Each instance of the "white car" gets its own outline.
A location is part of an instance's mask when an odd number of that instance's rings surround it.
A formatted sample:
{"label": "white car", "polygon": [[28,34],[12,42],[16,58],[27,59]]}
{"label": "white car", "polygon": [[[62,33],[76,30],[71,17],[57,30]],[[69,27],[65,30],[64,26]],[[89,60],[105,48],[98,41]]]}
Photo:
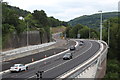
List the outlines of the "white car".
{"label": "white car", "polygon": [[28,66],[26,66],[22,64],[14,64],[14,66],[10,68],[10,71],[13,72],[20,72],[21,71],[28,70]]}

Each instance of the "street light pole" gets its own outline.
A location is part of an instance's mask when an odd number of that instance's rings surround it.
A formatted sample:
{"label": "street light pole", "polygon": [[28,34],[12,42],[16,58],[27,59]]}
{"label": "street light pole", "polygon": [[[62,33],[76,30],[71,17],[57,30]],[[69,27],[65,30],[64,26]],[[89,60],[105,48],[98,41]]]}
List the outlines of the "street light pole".
{"label": "street light pole", "polygon": [[90,38],[90,26],[89,28],[89,40]]}
{"label": "street light pole", "polygon": [[102,40],[102,15],[102,11],[97,11],[100,12],[101,12],[101,14],[100,19],[101,17],[100,22],[100,40]]}
{"label": "street light pole", "polygon": [[27,47],[29,45],[28,38],[28,21],[27,24]]}
{"label": "street light pole", "polygon": [[[29,44],[28,39],[28,31],[29,27],[28,26],[28,22],[26,23],[27,27],[27,35],[26,33],[27,39],[27,43],[26,41],[27,44],[27,48]],[[23,17],[19,17],[20,20],[25,20]]]}
{"label": "street light pole", "polygon": [[109,47],[110,35],[110,22],[109,20],[108,27],[108,47]]}
{"label": "street light pole", "polygon": [[52,31],[51,33],[52,29],[50,26],[50,43],[52,40]]}

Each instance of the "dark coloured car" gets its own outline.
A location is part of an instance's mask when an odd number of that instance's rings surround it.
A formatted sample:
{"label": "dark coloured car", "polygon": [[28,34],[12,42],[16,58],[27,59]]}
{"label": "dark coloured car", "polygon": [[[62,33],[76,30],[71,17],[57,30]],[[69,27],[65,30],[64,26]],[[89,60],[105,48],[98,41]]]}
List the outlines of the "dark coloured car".
{"label": "dark coloured car", "polygon": [[75,46],[71,46],[70,48],[71,52],[73,50],[75,50]]}
{"label": "dark coloured car", "polygon": [[80,41],[80,43],[85,43],[82,41]]}
{"label": "dark coloured car", "polygon": [[84,44],[81,42],[80,41],[79,46],[82,46]]}
{"label": "dark coloured car", "polygon": [[67,60],[72,59],[72,53],[67,53],[63,56],[63,60]]}

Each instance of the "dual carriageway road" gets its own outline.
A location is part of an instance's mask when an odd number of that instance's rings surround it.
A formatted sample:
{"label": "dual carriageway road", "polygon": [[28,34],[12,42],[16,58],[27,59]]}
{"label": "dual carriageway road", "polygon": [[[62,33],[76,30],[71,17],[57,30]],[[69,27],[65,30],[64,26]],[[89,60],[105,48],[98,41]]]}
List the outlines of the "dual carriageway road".
{"label": "dual carriageway road", "polygon": [[[69,60],[63,60],[62,58],[65,53],[62,54],[54,57],[52,58],[47,59],[43,61],[41,61],[33,65],[29,66],[29,69],[26,71],[21,72],[17,73],[9,73],[2,76],[3,78],[3,80],[5,79],[6,80],[6,79],[11,80],[9,79],[13,80],[20,79],[25,80],[30,79],[32,80],[32,78],[36,78],[36,72],[40,71],[44,71],[43,76],[43,78],[54,79],[68,71],[72,69],[80,64],[84,63],[87,60],[91,57],[96,54],[96,53],[100,48],[100,44],[94,41],[84,40],[84,44],[81,46],[79,46],[80,40],[75,40],[78,44],[76,48],[76,50],[72,51],[67,51],[73,53],[73,58]],[[46,54],[49,56],[55,55],[54,54],[53,55],[54,51],[54,50],[58,53],[67,49],[63,48],[59,48],[63,50],[55,49],[54,49],[42,52],[40,54],[36,54],[37,60],[40,59]],[[29,60],[27,60],[32,58],[29,56],[30,57],[26,56],[28,57],[24,57],[24,59],[20,59],[16,62],[20,62],[25,64],[29,63]],[[4,68],[3,67],[4,70],[9,68],[10,64],[11,63],[13,62],[8,62],[8,64],[3,64],[3,66],[4,67],[4,66],[9,64],[9,65],[9,66]],[[72,40],[69,45],[65,47],[69,47],[71,45],[75,45],[75,44]],[[41,58],[40,58],[38,57],[42,57]],[[48,55],[49,54],[51,55]],[[13,61],[14,63],[14,60]]]}

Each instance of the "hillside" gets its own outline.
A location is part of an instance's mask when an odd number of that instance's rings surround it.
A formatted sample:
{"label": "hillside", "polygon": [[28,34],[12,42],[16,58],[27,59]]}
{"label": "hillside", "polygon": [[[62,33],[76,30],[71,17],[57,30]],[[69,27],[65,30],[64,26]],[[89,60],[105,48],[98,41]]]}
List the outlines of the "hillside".
{"label": "hillside", "polygon": [[15,11],[18,16],[22,16],[23,17],[27,16],[30,12],[19,8],[19,7],[9,5],[7,2],[3,2],[2,4],[3,12],[5,8],[9,9],[10,10]]}
{"label": "hillside", "polygon": [[[27,39],[26,41],[26,35],[24,34],[28,34],[30,37],[30,35],[33,37],[30,39],[31,38],[27,38],[29,39],[29,45],[34,45],[41,44],[45,42],[49,42],[51,41],[50,38],[50,31],[51,27],[55,27],[54,28],[53,30],[57,32],[62,31],[63,31],[65,30],[61,27],[62,28],[57,28],[58,26],[67,26],[67,22],[63,21],[59,21],[61,20],[55,18],[51,16],[52,17],[48,17],[45,11],[43,10],[34,10],[32,13],[26,10],[21,9],[18,7],[12,6],[10,5],[6,2],[2,2],[2,43],[1,42],[0,44],[2,44],[2,50],[3,49],[5,50],[12,49],[25,46],[27,45],[26,43]],[[39,33],[35,34],[33,33],[31,34],[31,33],[29,34],[29,31],[34,31]],[[32,35],[36,36],[38,37],[34,37]],[[30,42],[31,39],[32,41]],[[26,33],[27,31],[28,33]],[[36,40],[33,40],[34,39]],[[34,41],[36,42],[33,42]]]}
{"label": "hillside", "polygon": [[[91,27],[91,28],[95,27],[99,27],[100,21],[100,14],[94,14],[92,15],[85,15],[74,19],[69,21],[68,23],[72,26],[75,26],[76,24],[80,24]],[[103,13],[103,21],[110,18],[116,17],[118,14],[117,12],[109,12],[107,13]]]}
{"label": "hillside", "polygon": [[64,32],[66,28],[67,27],[61,26],[57,27],[51,27],[51,32],[53,33]]}

